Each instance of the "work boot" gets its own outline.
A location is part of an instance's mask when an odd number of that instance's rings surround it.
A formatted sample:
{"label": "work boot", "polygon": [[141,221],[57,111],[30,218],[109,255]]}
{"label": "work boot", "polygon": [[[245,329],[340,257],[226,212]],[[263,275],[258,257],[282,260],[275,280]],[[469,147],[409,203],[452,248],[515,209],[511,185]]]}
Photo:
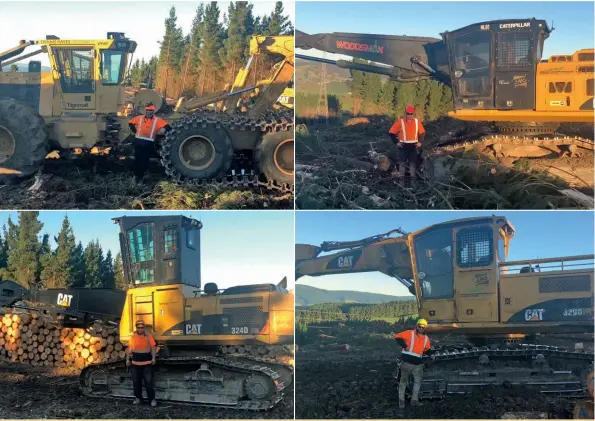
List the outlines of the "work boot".
{"label": "work boot", "polygon": [[157,403],[156,399],[153,399],[151,402],[151,406],[154,407],[158,406],[157,405]]}
{"label": "work boot", "polygon": [[399,400],[399,409],[404,409],[405,407],[405,400]]}
{"label": "work boot", "polygon": [[139,405],[141,401],[139,400],[141,399],[135,398],[133,402],[133,405]]}
{"label": "work boot", "polygon": [[410,404],[412,405],[410,406],[414,406],[419,407],[424,405],[419,401],[417,400],[411,400]]}

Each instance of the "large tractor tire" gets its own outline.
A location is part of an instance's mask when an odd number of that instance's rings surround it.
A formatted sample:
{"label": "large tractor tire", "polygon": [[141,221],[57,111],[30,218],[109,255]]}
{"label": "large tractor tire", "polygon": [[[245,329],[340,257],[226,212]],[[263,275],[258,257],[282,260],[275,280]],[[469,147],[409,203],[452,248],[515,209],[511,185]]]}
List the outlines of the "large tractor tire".
{"label": "large tractor tire", "polygon": [[31,175],[38,171],[49,150],[48,136],[44,120],[38,113],[28,106],[12,98],[0,98],[0,177],[10,176],[23,177]]}
{"label": "large tractor tire", "polygon": [[259,143],[256,150],[256,159],[260,172],[264,174],[269,181],[273,180],[281,184],[294,184],[294,136],[292,131],[282,131],[278,132],[273,132],[265,134]]}
{"label": "large tractor tire", "polygon": [[182,178],[204,180],[218,179],[224,177],[230,168],[233,158],[233,149],[230,137],[226,131],[211,126],[203,127],[193,121],[192,117],[188,116],[174,124],[173,128],[166,135],[165,141],[160,151],[161,161],[165,168],[167,174],[178,181]]}

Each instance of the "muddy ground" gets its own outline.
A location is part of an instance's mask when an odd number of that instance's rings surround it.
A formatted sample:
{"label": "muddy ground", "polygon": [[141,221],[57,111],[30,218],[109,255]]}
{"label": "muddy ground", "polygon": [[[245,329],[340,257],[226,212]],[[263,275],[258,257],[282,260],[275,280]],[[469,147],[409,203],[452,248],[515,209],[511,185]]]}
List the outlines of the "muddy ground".
{"label": "muddy ground", "polygon": [[0,209],[172,209],[181,210],[204,209],[293,209],[293,194],[287,194],[263,188],[253,188],[235,189],[212,186],[202,187],[176,184],[166,180],[167,176],[157,160],[153,160],[141,186],[136,185],[133,181],[133,159],[121,159],[110,157],[93,156],[68,160],[47,159],[39,173],[29,178],[0,183]]}
{"label": "muddy ground", "polygon": [[[389,173],[372,168],[375,163],[370,154],[381,153],[395,160],[394,147],[386,133],[392,122],[383,117],[362,117],[330,124],[298,124],[296,128],[296,207],[301,209],[540,209],[593,208],[593,154],[581,148],[571,160],[567,157],[546,159],[497,159],[491,156],[479,154],[469,146],[463,153],[448,152],[440,159],[443,164],[422,172],[423,177],[415,186],[395,180]],[[424,144],[424,154],[435,156],[437,144],[451,138],[477,133],[477,139],[489,129],[485,124],[464,122],[448,118],[441,118],[426,124],[427,135]],[[593,139],[593,125],[562,126],[559,131],[567,135]],[[582,200],[560,193],[571,189],[578,191]],[[474,138],[466,136],[466,144],[471,145]]]}
{"label": "muddy ground", "polygon": [[293,389],[288,390],[283,400],[274,408],[265,412],[236,411],[229,409],[205,408],[187,405],[164,403],[154,408],[146,404],[139,406],[133,406],[130,400],[107,399],[103,400],[87,398],[80,393],[78,383],[78,373],[44,367],[35,367],[5,363],[0,363],[0,399],[1,417],[7,419],[264,419],[293,419]]}
{"label": "muddy ground", "polygon": [[[412,408],[408,405],[405,410],[398,410],[398,385],[394,377],[395,363],[399,348],[388,336],[371,335],[368,341],[356,339],[355,344],[347,351],[343,350],[321,349],[322,341],[301,347],[296,355],[296,418],[301,419],[483,419],[522,418],[524,412],[530,418],[571,419],[575,401],[571,399],[542,395],[537,392],[521,388],[502,389],[498,388],[485,389],[474,395],[450,397],[444,400],[426,401],[422,407]],[[539,343],[575,344],[575,337],[544,340]],[[589,341],[592,350],[592,334]]]}

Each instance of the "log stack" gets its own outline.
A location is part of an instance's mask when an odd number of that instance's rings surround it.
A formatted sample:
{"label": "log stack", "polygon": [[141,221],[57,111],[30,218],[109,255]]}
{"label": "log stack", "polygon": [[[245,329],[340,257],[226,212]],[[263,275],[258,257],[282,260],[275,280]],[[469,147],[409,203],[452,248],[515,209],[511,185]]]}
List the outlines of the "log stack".
{"label": "log stack", "polygon": [[69,367],[81,368],[90,364],[117,360],[125,357],[125,348],[119,339],[117,329],[103,326],[95,325],[88,329],[70,328],[63,328],[55,321],[46,315],[35,312],[13,312],[0,316],[0,360],[5,360],[38,366]]}

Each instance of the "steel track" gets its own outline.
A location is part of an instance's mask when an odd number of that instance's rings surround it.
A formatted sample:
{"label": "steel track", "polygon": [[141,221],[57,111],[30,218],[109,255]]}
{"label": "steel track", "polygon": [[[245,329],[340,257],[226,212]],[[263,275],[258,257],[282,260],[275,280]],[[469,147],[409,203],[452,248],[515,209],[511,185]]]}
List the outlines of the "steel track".
{"label": "steel track", "polygon": [[[428,355],[423,357],[426,368],[420,394],[422,399],[440,399],[451,394],[465,394],[475,389],[489,385],[535,387],[543,394],[555,394],[570,397],[583,397],[587,395],[585,381],[581,376],[593,365],[594,356],[592,352],[583,352],[569,351],[562,347],[528,344],[519,344],[515,346],[502,347],[494,346],[475,347],[463,346],[450,346],[437,349],[432,360]],[[553,370],[549,364],[555,361],[559,365],[565,366],[564,370]],[[576,368],[568,369],[572,364],[578,365],[583,368],[577,377]],[[499,381],[498,376],[505,377]],[[515,378],[515,373],[521,377]]]}
{"label": "steel track", "polygon": [[273,180],[263,181],[259,179],[259,172],[251,162],[250,168],[243,168],[246,175],[239,175],[229,172],[224,179],[199,180],[185,179],[173,166],[171,159],[171,137],[176,129],[190,125],[194,125],[204,128],[226,129],[235,131],[258,132],[263,134],[284,131],[293,131],[294,122],[292,117],[282,112],[270,112],[258,119],[254,119],[242,114],[234,115],[211,111],[199,111],[176,121],[172,126],[173,130],[167,134],[160,151],[162,164],[168,176],[177,182],[193,186],[212,186],[237,188],[246,187],[263,187],[269,190],[276,190],[283,193],[294,193],[294,184],[283,184]]}
{"label": "steel track", "polygon": [[[254,362],[254,364],[232,358],[218,357],[181,357],[159,358],[156,365],[167,366],[196,365],[204,362],[230,372],[249,374],[255,374],[267,376],[275,385],[276,390],[273,396],[266,400],[241,400],[234,404],[220,404],[196,402],[179,401],[171,401],[178,403],[204,407],[228,408],[230,409],[252,411],[265,411],[272,408],[283,399],[282,391],[289,385],[277,382],[281,375],[274,370],[261,364],[257,364],[262,360],[255,358],[250,359]],[[95,371],[120,370],[125,369],[125,360],[102,363],[89,365],[82,370],[79,378],[80,388],[84,395],[93,398],[104,398],[107,396],[118,398],[127,398],[120,396],[111,396],[109,391],[103,391],[97,392],[92,390],[91,376]],[[249,359],[243,356],[242,360]],[[286,364],[279,363],[289,368]]]}

